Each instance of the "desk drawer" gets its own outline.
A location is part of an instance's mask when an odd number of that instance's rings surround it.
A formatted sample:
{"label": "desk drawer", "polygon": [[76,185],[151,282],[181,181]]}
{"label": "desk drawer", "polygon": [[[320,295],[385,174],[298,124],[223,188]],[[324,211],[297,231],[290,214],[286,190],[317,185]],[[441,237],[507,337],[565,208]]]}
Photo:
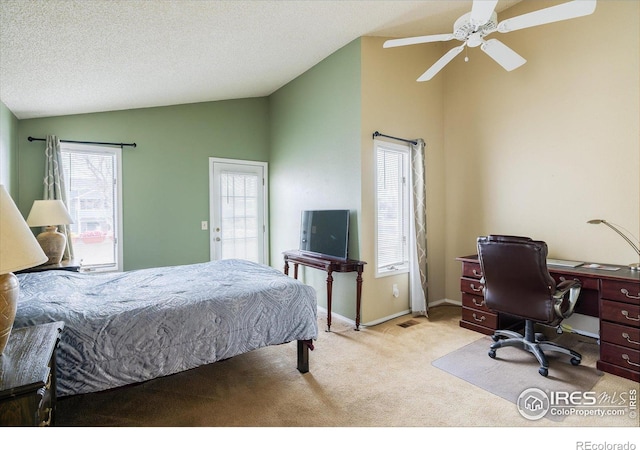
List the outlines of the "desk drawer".
{"label": "desk drawer", "polygon": [[465,292],[475,296],[483,296],[482,287],[478,279],[461,278],[460,283],[461,287],[461,291],[464,293]]}
{"label": "desk drawer", "polygon": [[610,321],[637,328],[640,326],[640,306],[633,305],[625,303],[618,302],[602,299],[600,315],[602,321]]}
{"label": "desk drawer", "polygon": [[483,277],[481,270],[480,264],[476,263],[464,262],[462,270],[462,276],[465,277],[479,279]]}
{"label": "desk drawer", "polygon": [[602,280],[602,298],[634,304],[640,306],[640,284],[638,283],[612,280]]}
{"label": "desk drawer", "polygon": [[601,324],[600,336],[601,340],[607,342],[627,347],[640,351],[640,328],[625,326],[603,321]]}
{"label": "desk drawer", "polygon": [[599,290],[598,279],[587,277],[582,277],[578,275],[571,275],[551,273],[552,276],[558,284],[563,281],[570,280],[577,280],[581,282],[581,289]]}
{"label": "desk drawer", "polygon": [[467,308],[462,308],[462,320],[468,322],[488,328],[494,330],[498,328],[498,316],[494,313],[489,312],[477,309]]}
{"label": "desk drawer", "polygon": [[484,297],[477,295],[473,295],[463,292],[462,295],[462,303],[463,307],[479,310],[493,313],[486,305]]}
{"label": "desk drawer", "polygon": [[640,371],[640,351],[621,346],[616,345],[605,342],[601,342],[601,360],[636,372]]}

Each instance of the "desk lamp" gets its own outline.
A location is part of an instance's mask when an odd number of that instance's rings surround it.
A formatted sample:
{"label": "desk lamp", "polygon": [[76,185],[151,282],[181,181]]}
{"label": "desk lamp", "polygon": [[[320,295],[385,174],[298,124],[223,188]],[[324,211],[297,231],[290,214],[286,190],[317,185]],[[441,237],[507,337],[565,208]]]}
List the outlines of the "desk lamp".
{"label": "desk lamp", "polygon": [[4,350],[12,330],[16,312],[19,289],[19,280],[12,272],[32,267],[46,262],[47,258],[4,186],[0,184],[0,357]]}
{"label": "desk lamp", "polygon": [[45,226],[45,230],[37,236],[37,239],[48,258],[48,264],[56,264],[60,263],[66,244],[66,236],[57,231],[57,226],[71,224],[73,221],[66,208],[62,200],[36,200],[33,205],[26,222],[31,227]]}
{"label": "desk lamp", "polygon": [[[625,241],[631,245],[640,258],[640,251],[639,247],[617,228],[610,223],[605,220],[601,219],[592,219],[586,223],[593,224],[603,224],[607,226],[613,230],[622,237]],[[628,265],[629,269],[635,271],[639,270],[640,263],[632,263]]]}

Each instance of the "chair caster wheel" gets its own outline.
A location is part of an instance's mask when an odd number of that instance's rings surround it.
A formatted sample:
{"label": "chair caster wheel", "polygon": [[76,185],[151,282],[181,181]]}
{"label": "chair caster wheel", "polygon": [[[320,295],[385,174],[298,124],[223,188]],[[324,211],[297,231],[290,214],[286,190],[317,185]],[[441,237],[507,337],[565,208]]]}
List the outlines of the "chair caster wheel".
{"label": "chair caster wheel", "polygon": [[492,349],[488,352],[489,357],[493,358],[494,360],[496,356],[496,351]]}
{"label": "chair caster wheel", "polygon": [[547,377],[548,375],[548,368],[542,367],[540,367],[539,371],[538,371],[541,376]]}
{"label": "chair caster wheel", "polygon": [[581,359],[576,357],[572,357],[570,361],[572,365],[576,366],[580,364],[581,363]]}
{"label": "chair caster wheel", "polygon": [[498,337],[500,336],[495,335],[491,335],[491,338],[494,342],[498,342],[500,338]]}

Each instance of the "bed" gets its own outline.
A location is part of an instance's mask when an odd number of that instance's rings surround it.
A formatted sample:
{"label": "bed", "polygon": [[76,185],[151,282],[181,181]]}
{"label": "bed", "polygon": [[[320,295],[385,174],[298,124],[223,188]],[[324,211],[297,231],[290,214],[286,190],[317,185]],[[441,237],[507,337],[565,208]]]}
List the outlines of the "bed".
{"label": "bed", "polygon": [[308,372],[308,352],[318,334],[316,294],[313,289],[270,267],[241,260],[224,260],[198,264],[136,270],[127,272],[91,274],[55,270],[19,274],[20,292],[14,328],[62,320],[65,325],[57,352],[57,395],[61,397],[104,390],[172,374],[228,358],[263,347],[298,341],[298,371]]}

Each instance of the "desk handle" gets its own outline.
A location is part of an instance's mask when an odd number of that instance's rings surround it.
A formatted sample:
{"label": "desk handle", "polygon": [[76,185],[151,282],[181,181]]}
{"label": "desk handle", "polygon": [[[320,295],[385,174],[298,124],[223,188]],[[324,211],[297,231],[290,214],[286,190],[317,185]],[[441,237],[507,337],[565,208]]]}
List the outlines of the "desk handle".
{"label": "desk handle", "polygon": [[[565,277],[561,276],[560,275],[559,280],[562,282],[567,281],[567,279]],[[578,278],[575,278],[574,276],[573,281],[581,282],[582,281]]]}
{"label": "desk handle", "polygon": [[629,334],[625,332],[623,332],[622,335],[623,338],[627,340],[627,342],[631,343],[632,344],[640,345],[640,342],[632,340],[630,338]]}
{"label": "desk handle", "polygon": [[474,283],[472,283],[471,282],[470,287],[474,292],[482,292],[482,286],[478,288],[475,287]]}
{"label": "desk handle", "polygon": [[620,290],[622,294],[624,294],[627,298],[634,299],[640,299],[640,295],[636,296],[630,295],[628,290],[623,288]]}
{"label": "desk handle", "polygon": [[477,322],[482,322],[486,320],[486,317],[484,315],[478,318],[474,312],[473,315],[474,320],[479,321]]}
{"label": "desk handle", "polygon": [[485,303],[484,298],[479,304],[477,301],[475,297],[472,297],[472,301],[476,307],[477,306],[480,307],[484,306]]}
{"label": "desk handle", "polygon": [[481,271],[477,271],[476,269],[473,269],[472,272],[475,276],[480,277],[484,276],[483,275]]}
{"label": "desk handle", "polygon": [[43,421],[38,424],[38,426],[42,427],[46,427],[51,426],[52,419],[53,415],[53,409],[54,408],[50,407],[45,410],[45,414],[47,415],[47,418]]}
{"label": "desk handle", "polygon": [[626,319],[634,321],[640,321],[640,316],[639,314],[638,318],[629,317],[629,312],[626,310],[621,310],[621,313]]}
{"label": "desk handle", "polygon": [[630,359],[628,355],[626,354],[622,354],[621,356],[628,364],[633,366],[640,367],[640,364],[635,363],[630,361]]}

